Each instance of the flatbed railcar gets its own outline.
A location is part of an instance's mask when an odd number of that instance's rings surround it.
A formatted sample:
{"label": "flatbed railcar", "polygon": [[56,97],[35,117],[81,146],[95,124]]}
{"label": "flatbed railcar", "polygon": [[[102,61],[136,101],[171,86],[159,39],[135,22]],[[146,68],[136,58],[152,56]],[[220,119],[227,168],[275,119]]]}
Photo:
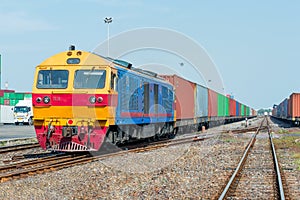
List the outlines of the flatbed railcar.
{"label": "flatbed railcar", "polygon": [[174,137],[179,130],[200,130],[202,126],[208,126],[227,123],[252,117],[253,113],[249,107],[208,88],[192,82],[176,75],[158,75],[152,72],[135,68],[127,62],[106,57],[93,53],[77,50],[72,46],[68,51],[59,53],[47,59],[36,67],[32,93],[32,99],[34,118],[34,126],[38,140],[42,148],[57,151],[98,151],[105,140],[114,144],[118,144],[147,138]]}

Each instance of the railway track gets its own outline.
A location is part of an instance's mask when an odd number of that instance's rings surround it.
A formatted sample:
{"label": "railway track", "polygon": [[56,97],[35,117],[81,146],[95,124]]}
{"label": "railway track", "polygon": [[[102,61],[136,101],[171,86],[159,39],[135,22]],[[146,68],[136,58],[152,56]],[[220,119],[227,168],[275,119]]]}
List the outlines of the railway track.
{"label": "railway track", "polygon": [[138,153],[148,151],[150,151],[161,148],[171,146],[195,142],[207,139],[215,136],[212,134],[206,134],[201,136],[192,136],[184,138],[174,140],[161,143],[160,142],[144,147],[139,147],[124,151],[120,151],[101,155],[81,154],[60,154],[32,160],[28,160],[21,162],[5,165],[0,167],[0,182],[5,182],[14,179],[25,177],[32,175],[53,171],[61,169],[66,168],[80,164],[97,161],[103,159],[111,157],[124,155],[128,153]]}
{"label": "railway track", "polygon": [[[256,131],[248,145],[243,155],[231,177],[226,185],[220,193],[219,200],[224,199],[285,199],[286,195],[284,190],[278,162],[273,142],[269,124],[268,119],[264,118],[260,126]],[[268,137],[268,140],[264,139]]]}
{"label": "railway track", "polygon": [[[115,156],[123,155],[129,153],[136,153],[150,151],[161,148],[171,146],[194,142],[204,140],[208,138],[214,137],[220,134],[228,132],[227,131],[214,134],[200,134],[195,136],[194,134],[189,135],[183,138],[178,138],[176,139],[159,141],[146,144],[139,144],[128,147],[123,147],[123,151],[114,152],[110,152],[100,155],[96,155],[92,156],[89,154],[51,154],[42,156],[33,154],[29,156],[25,155],[16,155],[10,160],[5,161],[4,163],[12,163],[0,167],[0,182],[3,182],[36,174],[43,173],[69,167],[76,165],[95,161]],[[30,148],[39,147],[38,143],[29,144],[13,146],[3,148],[3,152],[15,151]],[[31,160],[20,161],[23,159],[26,159],[31,157]]]}
{"label": "railway track", "polygon": [[0,154],[16,151],[18,151],[28,149],[40,147],[39,143],[35,142],[37,143],[31,143],[21,144],[17,145],[9,146],[0,147]]}

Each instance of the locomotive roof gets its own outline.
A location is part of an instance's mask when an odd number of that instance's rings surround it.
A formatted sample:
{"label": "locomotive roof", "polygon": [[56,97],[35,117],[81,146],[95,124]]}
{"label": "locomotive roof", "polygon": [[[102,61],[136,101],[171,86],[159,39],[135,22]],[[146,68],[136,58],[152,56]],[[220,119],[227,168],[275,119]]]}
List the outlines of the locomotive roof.
{"label": "locomotive roof", "polygon": [[[163,81],[167,83],[168,83],[166,80],[161,77],[160,77],[155,73],[150,71],[132,67],[132,64],[125,61],[102,56],[93,52],[90,52],[72,49],[72,50],[61,52],[50,57],[43,61],[40,65],[57,66],[65,66],[69,65],[71,66],[75,66],[79,64],[81,65],[85,65],[94,66],[92,65],[101,66],[105,66],[116,67],[114,66],[122,67],[123,69],[132,71],[136,73],[140,74]],[[69,59],[74,59],[75,61],[71,63],[67,62],[71,60]],[[78,63],[74,62],[78,60]]]}

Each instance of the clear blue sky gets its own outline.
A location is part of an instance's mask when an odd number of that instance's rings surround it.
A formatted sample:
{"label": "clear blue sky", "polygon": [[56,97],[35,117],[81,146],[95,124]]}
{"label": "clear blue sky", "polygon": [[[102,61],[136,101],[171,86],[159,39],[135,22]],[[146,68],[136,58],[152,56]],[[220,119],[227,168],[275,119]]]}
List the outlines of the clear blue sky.
{"label": "clear blue sky", "polygon": [[2,79],[1,88],[7,80],[9,88],[18,91],[31,91],[32,87],[34,68],[46,58],[59,52],[67,50],[70,44],[76,44],[77,48],[91,52],[98,44],[107,39],[107,28],[102,19],[111,15],[114,21],[110,26],[110,32],[111,36],[133,29],[147,27],[159,27],[175,30],[191,38],[203,46],[215,63],[222,77],[226,93],[232,94],[240,101],[255,108],[266,108],[280,102],[292,92],[299,92],[300,56],[300,1],[285,1],[213,1],[160,1],[156,0],[148,1],[133,0],[128,2],[119,0],[106,1],[98,0],[80,0],[68,1],[58,0],[44,1],[30,0],[26,1],[8,0],[2,0],[0,7],[0,53],[2,57]]}

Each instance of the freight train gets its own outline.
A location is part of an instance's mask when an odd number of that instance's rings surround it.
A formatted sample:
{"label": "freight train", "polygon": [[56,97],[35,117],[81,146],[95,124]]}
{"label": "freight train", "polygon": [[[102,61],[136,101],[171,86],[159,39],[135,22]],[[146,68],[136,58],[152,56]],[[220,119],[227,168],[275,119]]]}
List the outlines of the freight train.
{"label": "freight train", "polygon": [[34,126],[39,143],[42,148],[57,151],[98,151],[105,140],[115,144],[123,143],[134,140],[165,137],[174,137],[178,131],[189,129],[199,129],[203,126],[209,127],[211,125],[236,121],[256,115],[255,110],[232,99],[200,85],[187,80],[177,75],[161,75],[148,71],[135,68],[127,62],[106,57],[93,53],[77,50],[73,46],[68,51],[59,53],[47,59],[36,67],[32,93],[32,100],[34,116]]}
{"label": "freight train", "polygon": [[284,99],[283,101],[278,104],[280,105],[275,105],[273,106],[272,115],[273,117],[281,120],[291,124],[293,125],[300,126],[300,93],[292,93],[289,97]]}

